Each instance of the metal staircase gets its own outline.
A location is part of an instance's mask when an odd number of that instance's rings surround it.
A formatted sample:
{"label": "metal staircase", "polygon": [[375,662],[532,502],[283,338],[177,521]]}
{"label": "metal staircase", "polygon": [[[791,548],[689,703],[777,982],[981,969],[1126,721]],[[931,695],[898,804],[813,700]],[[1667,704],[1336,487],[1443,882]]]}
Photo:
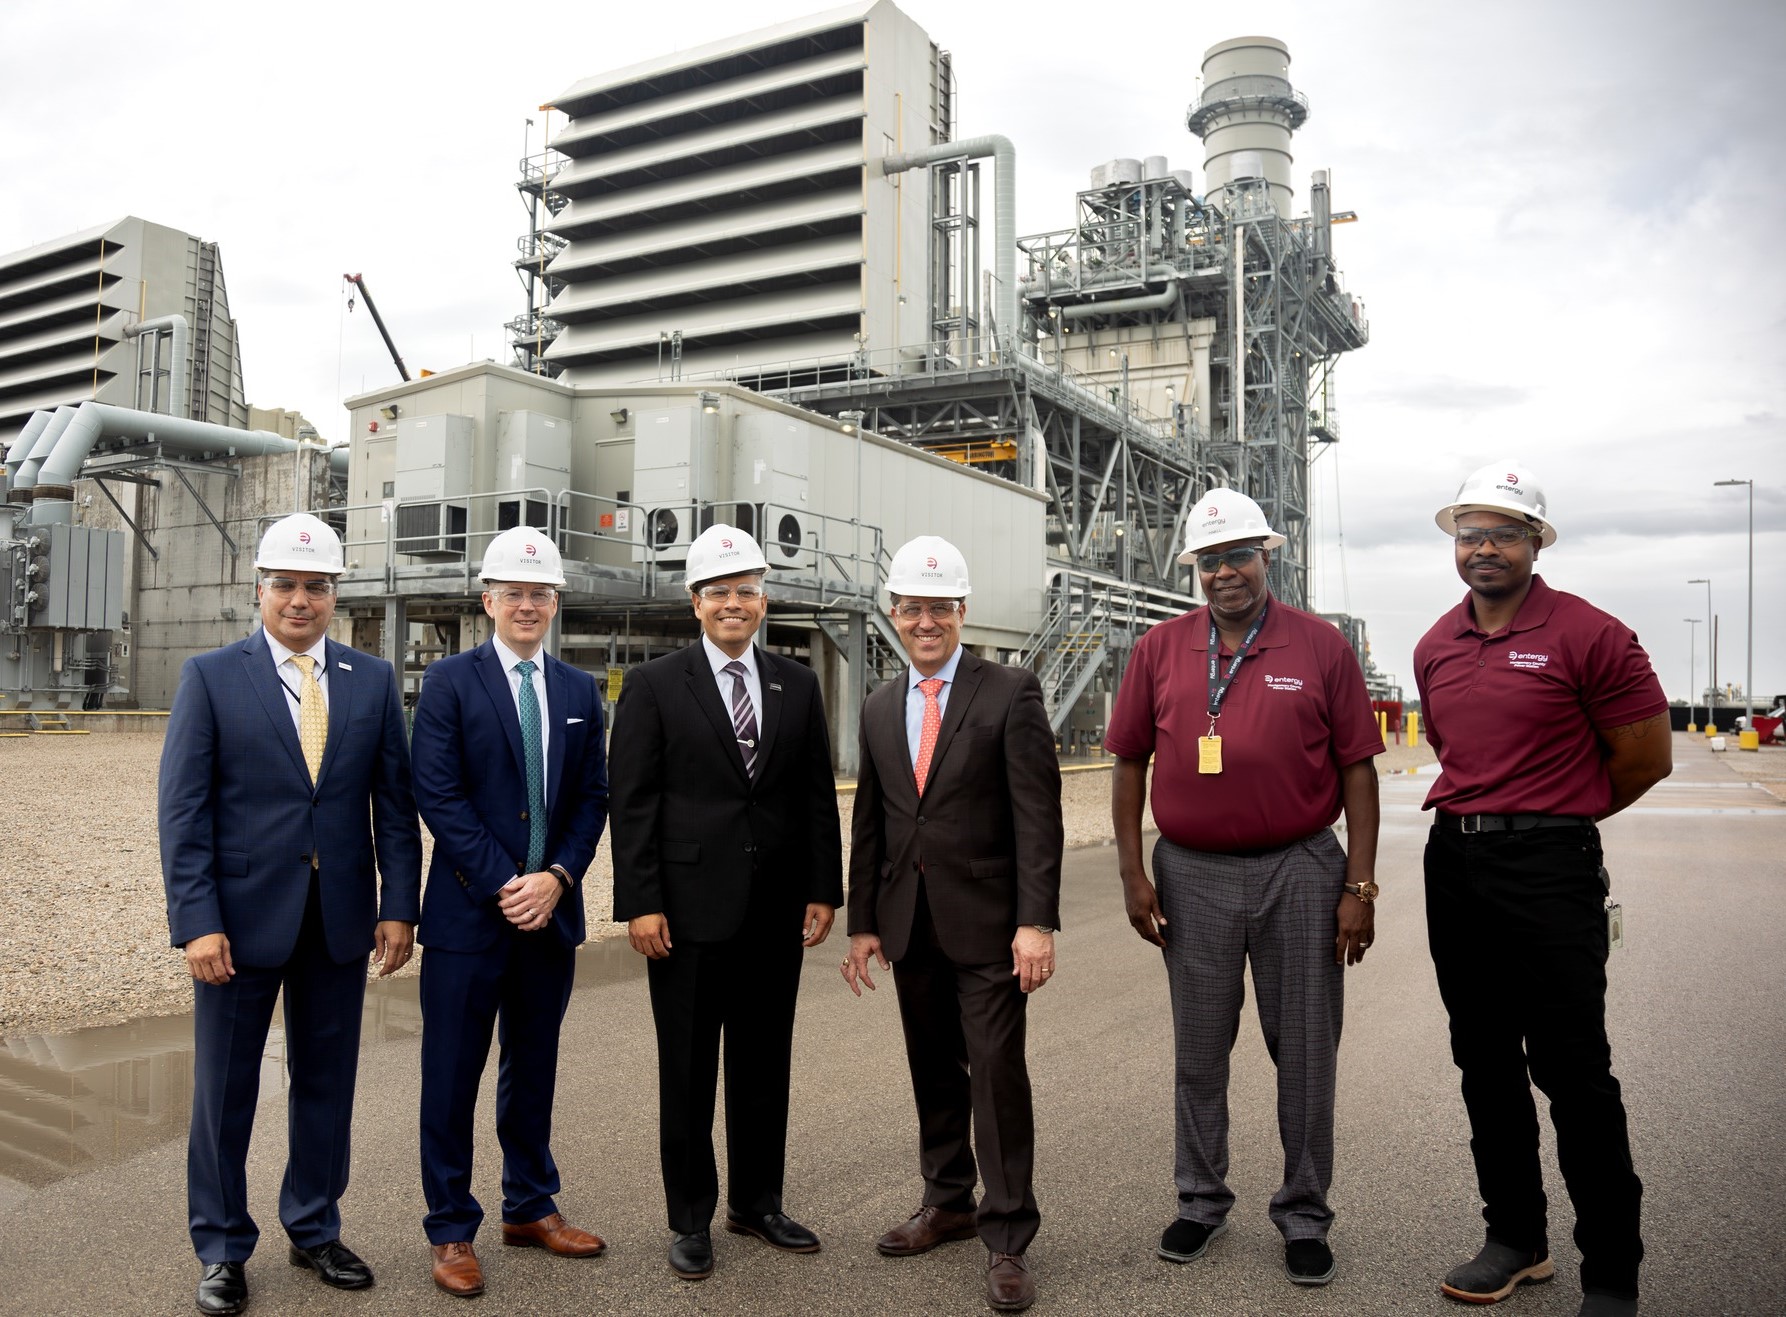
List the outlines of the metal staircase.
{"label": "metal staircase", "polygon": [[66,714],[58,711],[48,711],[42,712],[28,711],[27,715],[32,731],[39,734],[52,735],[89,735],[88,729],[77,729],[72,726]]}

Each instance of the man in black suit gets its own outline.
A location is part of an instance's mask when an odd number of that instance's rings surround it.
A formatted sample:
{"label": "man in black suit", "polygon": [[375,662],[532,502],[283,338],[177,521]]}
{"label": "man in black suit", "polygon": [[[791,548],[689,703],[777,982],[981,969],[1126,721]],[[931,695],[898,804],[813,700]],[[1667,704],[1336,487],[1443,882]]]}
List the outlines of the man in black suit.
{"label": "man in black suit", "polygon": [[[854,993],[874,986],[868,961],[893,970],[919,1118],[923,1200],[917,1212],[876,1241],[883,1255],[906,1257],[977,1233],[988,1249],[986,1300],[996,1310],[1021,1310],[1034,1301],[1035,1286],[1024,1255],[1040,1224],[1032,1187],[1034,1123],[1025,1055],[1026,996],[1048,983],[1054,971],[1063,836],[1058,760],[1038,681],[1029,670],[985,663],[959,644],[970,581],[962,555],[948,541],[925,535],[900,548],[889,574],[892,616],[912,662],[909,670],[869,695],[861,717],[862,763],[854,808],[848,921],[850,948],[841,972]],[[984,1193],[976,1209],[976,1147]]]}
{"label": "man in black suit", "polygon": [[803,948],[824,942],[842,897],[840,837],[830,746],[817,678],[809,668],[752,647],[767,610],[762,551],[748,533],[716,524],[689,546],[686,580],[703,639],[686,649],[643,664],[628,675],[617,707],[610,749],[610,821],[614,860],[614,919],[628,922],[632,947],[649,958],[648,978],[659,1048],[660,1151],[672,1240],[669,1265],[684,1280],[702,1280],[714,1267],[709,1227],[719,1200],[712,1135],[721,1035],[726,1042],[727,1228],[789,1252],[818,1252],[819,1238],[784,1213],[782,1200],[793,1024]]}

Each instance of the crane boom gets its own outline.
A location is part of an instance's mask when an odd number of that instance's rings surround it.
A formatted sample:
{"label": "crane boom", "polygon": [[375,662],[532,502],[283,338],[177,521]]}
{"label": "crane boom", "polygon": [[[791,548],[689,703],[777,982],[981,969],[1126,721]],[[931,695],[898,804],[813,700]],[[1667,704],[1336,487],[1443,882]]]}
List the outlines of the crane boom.
{"label": "crane boom", "polygon": [[[354,286],[365,301],[366,306],[403,381],[410,382],[411,377],[377,308],[374,300],[361,275],[357,274],[343,274],[344,281]],[[348,307],[351,311],[351,297]]]}

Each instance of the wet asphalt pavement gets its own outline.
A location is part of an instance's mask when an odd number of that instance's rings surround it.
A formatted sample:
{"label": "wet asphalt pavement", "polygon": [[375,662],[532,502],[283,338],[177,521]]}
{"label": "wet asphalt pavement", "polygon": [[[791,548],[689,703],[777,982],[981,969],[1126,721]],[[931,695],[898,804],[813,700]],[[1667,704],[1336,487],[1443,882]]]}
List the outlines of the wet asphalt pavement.
{"label": "wet asphalt pavement", "polygon": [[[1152,1256],[1160,1231],[1173,1217],[1170,1029],[1161,959],[1127,927],[1108,849],[1068,855],[1058,976],[1031,1004],[1029,1053],[1037,1107],[1041,1232],[1030,1252],[1042,1313],[1343,1314],[1466,1313],[1437,1293],[1437,1276],[1476,1249],[1481,1234],[1464,1118],[1425,942],[1419,872],[1428,773],[1385,779],[1377,947],[1350,973],[1339,1086],[1333,1244],[1339,1277],[1323,1290],[1291,1287],[1265,1207],[1280,1175],[1271,1068],[1249,1004],[1233,1059],[1233,1227],[1199,1262],[1177,1267]],[[824,1252],[797,1257],[718,1231],[713,1278],[693,1285],[671,1276],[656,1167],[655,1054],[643,972],[616,950],[593,955],[566,1022],[554,1135],[566,1217],[608,1239],[606,1257],[573,1261],[501,1246],[492,1069],[486,1076],[476,1187],[491,1217],[479,1242],[489,1290],[471,1302],[445,1296],[431,1285],[417,1168],[418,1039],[397,1027],[363,1051],[343,1239],[375,1268],[376,1288],[339,1294],[287,1263],[275,1205],[285,1137],[276,1066],[262,1102],[249,1169],[252,1204],[265,1236],[248,1269],[252,1313],[434,1313],[476,1317],[545,1312],[660,1313],[982,1313],[983,1248],[968,1240],[917,1258],[882,1259],[872,1241],[919,1202],[913,1113],[892,986],[858,1002],[838,979],[841,934],[808,955],[797,1033],[786,1198],[788,1212],[821,1234]],[[1735,780],[1695,739],[1677,735],[1677,774],[1604,830],[1628,944],[1612,958],[1608,1019],[1645,1195],[1645,1314],[1786,1312],[1786,968],[1786,805]],[[20,1196],[0,1213],[0,1312],[115,1314],[189,1313],[198,1270],[184,1231],[184,1137],[172,1137]],[[1579,1299],[1571,1214],[1545,1129],[1556,1281],[1520,1290],[1501,1310],[1522,1317],[1574,1313]]]}

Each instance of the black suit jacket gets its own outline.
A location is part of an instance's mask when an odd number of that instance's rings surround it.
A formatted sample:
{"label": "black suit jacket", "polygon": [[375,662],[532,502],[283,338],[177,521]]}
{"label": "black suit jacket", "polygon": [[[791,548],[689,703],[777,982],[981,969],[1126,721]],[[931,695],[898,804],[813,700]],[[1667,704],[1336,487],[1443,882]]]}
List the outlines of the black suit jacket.
{"label": "black suit jacket", "polygon": [[807,903],[842,904],[841,839],[829,738],[816,674],[795,661],[756,650],[762,689],[757,777],[750,778],[703,644],[642,664],[627,675],[616,707],[610,749],[610,823],[614,862],[614,917],[618,922],[654,912],[666,915],[671,937],[717,942],[733,936],[742,925],[753,893],[803,909]]}
{"label": "black suit jacket", "polygon": [[889,959],[902,960],[910,941],[920,875],[943,951],[960,964],[987,964],[1011,958],[1010,944],[1019,925],[1057,926],[1063,841],[1058,760],[1038,681],[1029,670],[992,664],[964,651],[949,695],[923,798],[917,794],[906,728],[907,673],[880,686],[864,703],[861,722],[862,763],[853,815],[848,932],[877,934]]}

